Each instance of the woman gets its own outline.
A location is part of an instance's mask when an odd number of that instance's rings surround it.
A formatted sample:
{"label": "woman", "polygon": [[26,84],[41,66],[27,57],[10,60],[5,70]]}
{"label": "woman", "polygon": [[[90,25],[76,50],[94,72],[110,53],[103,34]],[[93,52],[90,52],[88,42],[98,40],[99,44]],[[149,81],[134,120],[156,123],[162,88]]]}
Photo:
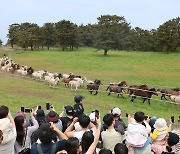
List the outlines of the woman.
{"label": "woman", "polygon": [[37,121],[33,115],[33,110],[31,113],[30,111],[30,115],[33,125],[34,126],[29,126],[26,128],[25,129],[26,124],[26,120],[24,116],[16,116],[14,120],[15,121],[17,136],[15,144],[15,154],[17,154],[23,150],[24,149],[30,148],[31,146],[31,136],[33,132],[37,130],[39,126]]}
{"label": "woman", "polygon": [[176,149],[175,146],[179,141],[179,136],[177,134],[170,132],[169,131],[169,135],[166,137],[165,138],[165,145],[162,146],[157,144],[152,144],[152,149],[155,154],[159,154],[166,153],[166,154],[168,153],[172,154],[175,153]]}

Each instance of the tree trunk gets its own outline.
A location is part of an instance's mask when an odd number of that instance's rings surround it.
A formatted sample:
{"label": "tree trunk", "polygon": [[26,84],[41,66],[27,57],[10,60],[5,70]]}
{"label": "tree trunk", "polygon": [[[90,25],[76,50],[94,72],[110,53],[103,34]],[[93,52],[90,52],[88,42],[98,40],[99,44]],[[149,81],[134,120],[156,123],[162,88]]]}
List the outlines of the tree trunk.
{"label": "tree trunk", "polygon": [[104,49],[104,56],[107,56],[108,54],[108,50],[106,49]]}

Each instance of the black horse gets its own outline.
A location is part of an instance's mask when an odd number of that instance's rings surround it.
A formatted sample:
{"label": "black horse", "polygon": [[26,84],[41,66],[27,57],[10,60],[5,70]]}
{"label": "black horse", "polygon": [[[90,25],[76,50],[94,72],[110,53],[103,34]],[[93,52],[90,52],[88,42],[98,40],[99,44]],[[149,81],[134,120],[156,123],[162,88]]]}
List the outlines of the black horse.
{"label": "black horse", "polygon": [[93,82],[95,83],[88,84],[87,87],[88,91],[92,94],[93,91],[95,91],[97,92],[93,95],[97,95],[98,93],[99,86],[102,84],[101,81],[102,80],[97,80],[97,79]]}

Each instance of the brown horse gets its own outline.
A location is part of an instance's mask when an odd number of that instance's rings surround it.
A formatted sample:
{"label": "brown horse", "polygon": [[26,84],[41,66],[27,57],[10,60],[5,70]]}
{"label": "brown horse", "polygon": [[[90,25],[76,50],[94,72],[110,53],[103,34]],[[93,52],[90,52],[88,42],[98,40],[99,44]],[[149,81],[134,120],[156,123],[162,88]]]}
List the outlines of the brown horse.
{"label": "brown horse", "polygon": [[95,91],[97,92],[93,95],[97,95],[98,93],[99,86],[102,84],[100,80],[95,80],[94,83],[88,84],[87,87],[88,91],[92,94],[93,91]]}
{"label": "brown horse", "polygon": [[140,85],[135,85],[129,86],[128,90],[129,94],[129,96],[133,94],[136,90],[148,90],[148,86],[145,84],[142,85],[138,86]]}
{"label": "brown horse", "polygon": [[134,102],[134,98],[135,100],[136,96],[138,96],[142,97],[143,101],[143,104],[146,100],[147,98],[148,100],[149,106],[150,104],[150,100],[152,96],[153,95],[157,95],[155,96],[159,95],[156,93],[156,89],[154,88],[152,88],[148,90],[136,89],[134,89],[132,97],[131,102]]}

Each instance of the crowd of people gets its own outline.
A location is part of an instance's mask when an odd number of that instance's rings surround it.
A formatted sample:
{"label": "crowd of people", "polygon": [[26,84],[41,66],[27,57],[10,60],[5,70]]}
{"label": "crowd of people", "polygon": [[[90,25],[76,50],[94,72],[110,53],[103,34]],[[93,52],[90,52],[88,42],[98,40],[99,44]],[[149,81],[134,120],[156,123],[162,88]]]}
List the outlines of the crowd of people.
{"label": "crowd of people", "polygon": [[[133,117],[127,113],[128,121],[127,127],[121,116],[121,109],[118,107],[113,108],[109,113],[105,114],[101,121],[101,116],[99,110],[95,110],[87,116],[84,111],[83,101],[84,97],[80,95],[76,95],[74,98],[75,104],[72,106],[68,105],[62,108],[62,113],[57,113],[53,105],[47,104],[46,107],[49,111],[46,115],[44,111],[39,105],[35,110],[28,110],[21,107],[21,111],[17,112],[14,118],[12,116],[9,108],[5,105],[0,106],[0,154],[74,154],[168,154],[166,153],[173,154],[173,153],[180,154],[180,143],[179,139],[180,133],[180,127],[172,131],[172,123],[171,119],[168,126],[164,118],[151,117],[147,116],[141,111],[136,112]],[[29,112],[30,117],[29,118],[26,112]]]}

